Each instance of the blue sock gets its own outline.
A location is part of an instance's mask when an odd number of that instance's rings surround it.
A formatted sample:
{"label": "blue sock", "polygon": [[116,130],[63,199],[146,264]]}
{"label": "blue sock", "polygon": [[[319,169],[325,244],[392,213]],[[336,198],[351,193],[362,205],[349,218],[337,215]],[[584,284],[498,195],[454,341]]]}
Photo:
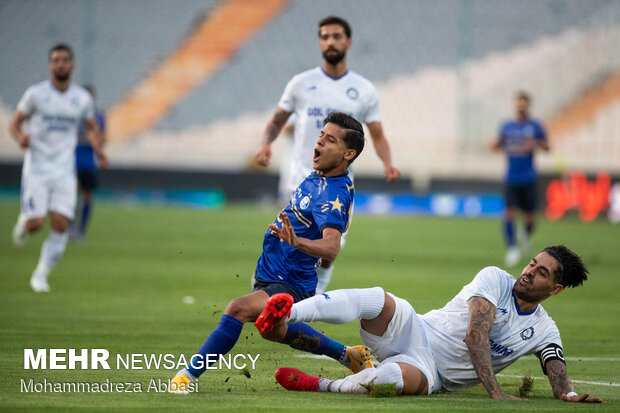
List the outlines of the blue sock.
{"label": "blue sock", "polygon": [[221,319],[217,327],[211,333],[203,345],[196,353],[203,357],[190,363],[187,369],[193,376],[198,377],[206,371],[206,354],[212,354],[223,355],[227,353],[233,348],[237,341],[243,327],[243,323],[235,318],[231,316],[224,314]]}
{"label": "blue sock", "polygon": [[85,231],[89,218],[90,214],[90,203],[84,203],[82,210],[81,216],[80,231],[84,235]]}
{"label": "blue sock", "polygon": [[345,350],[345,345],[333,340],[316,330],[306,323],[289,323],[287,333],[282,342],[296,349],[317,354],[323,354],[339,361]]}
{"label": "blue sock", "polygon": [[504,223],[504,233],[506,241],[506,242],[509,247],[514,245],[515,244],[514,239],[514,224],[512,220],[508,221],[509,220],[505,220]]}

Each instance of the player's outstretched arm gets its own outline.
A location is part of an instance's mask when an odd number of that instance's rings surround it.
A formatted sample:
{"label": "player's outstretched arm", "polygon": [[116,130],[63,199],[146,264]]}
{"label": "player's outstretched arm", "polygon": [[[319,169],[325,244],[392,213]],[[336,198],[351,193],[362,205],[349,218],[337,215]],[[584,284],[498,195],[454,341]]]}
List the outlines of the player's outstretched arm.
{"label": "player's outstretched arm", "polygon": [[29,144],[29,135],[23,133],[21,127],[23,122],[27,119],[27,115],[18,110],[14,114],[14,115],[10,123],[10,132],[13,137],[17,141],[21,148],[28,148]]}
{"label": "player's outstretched arm", "polygon": [[576,402],[599,403],[603,401],[598,398],[590,398],[588,393],[581,395],[579,395],[575,392],[574,387],[567,375],[566,365],[559,360],[551,360],[546,365],[547,375],[555,397],[566,402]]}
{"label": "player's outstretched arm", "polygon": [[467,331],[465,341],[469,351],[471,360],[476,372],[482,383],[487,390],[491,398],[498,399],[512,399],[517,400],[520,398],[505,394],[502,392],[492,367],[491,351],[489,341],[489,333],[493,324],[496,308],[493,304],[484,298],[480,297],[472,297],[469,301],[469,317]]}
{"label": "player's outstretched arm", "polygon": [[282,109],[278,109],[268,123],[263,135],[263,144],[255,156],[256,163],[265,167],[269,165],[271,157],[271,143],[277,138],[289,117],[292,113],[287,112]]}
{"label": "player's outstretched arm", "polygon": [[395,167],[392,164],[390,149],[389,144],[384,134],[381,122],[377,121],[367,124],[374,147],[378,157],[380,158],[384,165],[384,170],[387,181],[391,182],[400,179],[401,175],[400,171]]}
{"label": "player's outstretched arm", "polygon": [[270,224],[269,228],[273,231],[285,242],[309,255],[316,257],[333,261],[336,257],[339,251],[341,234],[338,230],[331,228],[325,228],[322,233],[322,238],[314,240],[305,238],[297,237],[288,217],[283,211],[279,215],[282,222],[282,229],[278,228],[275,224]]}

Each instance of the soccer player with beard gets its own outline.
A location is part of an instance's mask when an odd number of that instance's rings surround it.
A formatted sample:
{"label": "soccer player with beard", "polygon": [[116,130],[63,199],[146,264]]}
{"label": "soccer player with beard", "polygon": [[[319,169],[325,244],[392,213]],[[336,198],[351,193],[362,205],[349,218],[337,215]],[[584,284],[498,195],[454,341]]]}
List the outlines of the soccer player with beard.
{"label": "soccer player with beard", "polygon": [[[358,393],[366,393],[370,384],[394,384],[397,394],[422,395],[447,391],[458,391],[482,383],[492,399],[518,399],[503,392],[495,375],[524,355],[534,354],[538,356],[543,371],[548,377],[554,396],[567,402],[602,402],[597,398],[589,398],[589,394],[578,395],[568,377],[558,327],[540,304],[549,297],[559,294],[566,288],[580,286],[587,278],[587,271],[579,256],[564,246],[550,246],[531,259],[518,279],[496,267],[486,267],[453,299],[441,309],[418,315],[408,302],[389,293],[378,287],[373,288],[331,291],[294,304],[283,294],[273,295],[256,324],[261,333],[279,327],[281,323],[321,321],[337,324],[360,319],[360,334],[364,342],[381,363],[378,368],[369,368],[343,379],[333,380],[312,376],[293,368],[280,368],[276,373],[277,382],[289,390]],[[276,303],[283,303],[278,311],[274,310]]]}
{"label": "soccer player with beard", "polygon": [[[77,141],[77,130],[80,122],[84,121],[91,142],[102,167],[107,165],[107,158],[102,149],[97,132],[98,128],[94,116],[94,105],[90,94],[80,86],[71,83],[71,76],[74,66],[72,49],[68,45],[58,44],[50,49],[48,57],[51,79],[36,84],[27,89],[19,103],[10,124],[10,132],[20,146],[26,150],[22,172],[21,201],[21,211],[13,231],[13,241],[16,246],[23,246],[29,234],[41,229],[49,213],[51,224],[51,230],[42,247],[38,264],[31,277],[30,286],[36,292],[49,292],[48,275],[64,252],[68,237],[67,229],[74,215],[77,193],[75,150]],[[28,119],[28,132],[22,131],[22,125]]]}
{"label": "soccer player with beard", "polygon": [[[366,124],[377,154],[383,163],[387,181],[394,181],[400,178],[400,171],[392,165],[389,144],[385,137],[380,119],[378,94],[371,82],[353,71],[347,69],[346,54],[352,43],[350,26],[346,20],[335,16],[329,16],[319,22],[319,44],[323,57],[323,65],[296,75],[288,83],[278,104],[278,109],[268,124],[263,135],[263,144],[255,158],[256,162],[263,166],[268,166],[271,158],[271,144],[277,138],[291,114],[295,113],[294,134],[294,142],[288,186],[291,195],[299,183],[313,171],[311,162],[315,139],[323,124],[323,119],[331,112],[343,112]],[[323,292],[329,282],[333,268],[331,260],[323,259],[317,271],[319,279],[317,293]],[[344,246],[345,233],[342,238]]]}
{"label": "soccer player with beard", "polygon": [[[190,366],[178,372],[171,382],[170,393],[187,393],[190,383],[206,371],[208,362],[231,351],[238,339],[244,324],[255,321],[272,295],[286,292],[292,303],[314,296],[317,283],[316,267],[321,259],[334,259],[339,252],[341,235],[348,228],[354,195],[353,186],[348,174],[348,167],[362,151],[364,146],[364,133],[361,124],[347,114],[334,112],[326,117],[311,157],[315,172],[310,175],[297,187],[291,200],[269,227],[264,237],[262,253],[258,260],[255,272],[253,292],[230,301],[216,329],[212,331],[202,346],[191,359]],[[349,347],[330,339],[305,323],[282,324],[263,335],[266,339],[288,345],[296,349],[332,357],[355,372],[372,365],[367,349],[362,346]]]}

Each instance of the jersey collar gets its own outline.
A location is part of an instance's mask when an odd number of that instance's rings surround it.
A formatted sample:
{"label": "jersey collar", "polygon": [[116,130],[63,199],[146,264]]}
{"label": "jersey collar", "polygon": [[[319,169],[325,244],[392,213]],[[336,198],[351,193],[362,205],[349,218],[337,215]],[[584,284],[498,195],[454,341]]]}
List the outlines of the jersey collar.
{"label": "jersey collar", "polygon": [[512,294],[515,307],[517,311],[518,315],[530,315],[534,313],[537,310],[538,306],[538,304],[532,311],[526,312],[528,311],[521,311],[516,296],[513,290]]}
{"label": "jersey collar", "polygon": [[348,68],[345,73],[339,77],[333,77],[326,73],[322,66],[320,66],[320,68],[323,74],[329,78],[336,81],[341,79],[345,77],[349,72]]}

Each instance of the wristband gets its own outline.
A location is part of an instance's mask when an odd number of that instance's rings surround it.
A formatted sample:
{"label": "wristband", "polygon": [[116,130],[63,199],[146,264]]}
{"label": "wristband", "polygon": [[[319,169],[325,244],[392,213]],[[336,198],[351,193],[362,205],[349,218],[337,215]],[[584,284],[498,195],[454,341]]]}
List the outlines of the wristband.
{"label": "wristband", "polygon": [[568,397],[578,396],[578,394],[576,392],[572,391],[568,393],[565,395]]}

